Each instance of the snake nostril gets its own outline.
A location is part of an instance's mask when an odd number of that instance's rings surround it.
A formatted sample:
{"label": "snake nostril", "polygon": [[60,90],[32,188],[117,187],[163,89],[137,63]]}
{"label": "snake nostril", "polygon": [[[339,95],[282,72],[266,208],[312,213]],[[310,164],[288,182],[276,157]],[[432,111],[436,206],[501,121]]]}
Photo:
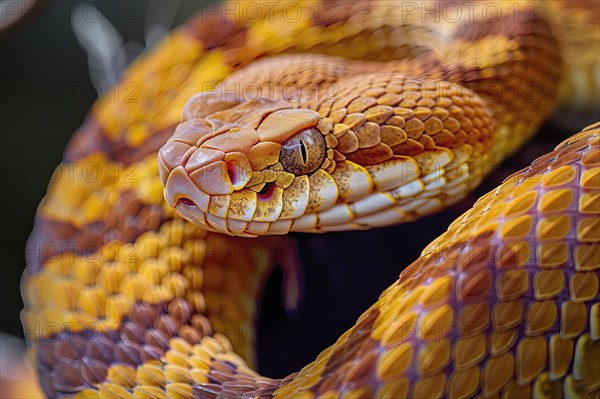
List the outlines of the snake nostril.
{"label": "snake nostril", "polygon": [[179,198],[177,202],[184,205],[194,207],[196,207],[195,203],[189,199],[187,198]]}

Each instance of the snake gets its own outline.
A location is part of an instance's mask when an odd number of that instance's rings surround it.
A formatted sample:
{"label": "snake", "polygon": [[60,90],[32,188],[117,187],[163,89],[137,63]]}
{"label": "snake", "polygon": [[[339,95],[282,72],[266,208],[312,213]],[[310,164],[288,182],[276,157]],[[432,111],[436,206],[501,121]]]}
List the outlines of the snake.
{"label": "snake", "polygon": [[[204,10],[127,68],[119,84],[97,101],[69,144],[38,209],[22,283],[25,306],[22,315],[29,356],[47,397],[104,398],[336,398],[599,397],[600,385],[600,123],[593,124],[568,139],[480,199],[433,241],[347,332],[300,371],[281,379],[263,377],[253,370],[252,324],[265,278],[278,263],[293,281],[296,251],[288,232],[320,233],[373,228],[416,220],[444,209],[466,197],[495,166],[530,138],[559,102],[573,105],[582,74],[572,63],[562,68],[558,23],[590,18],[573,4],[560,8],[560,17],[539,3],[500,4],[498,17],[437,24],[422,19],[412,3],[374,2],[291,1],[287,2],[231,2]],[[586,107],[598,92],[591,91],[585,99]]]}

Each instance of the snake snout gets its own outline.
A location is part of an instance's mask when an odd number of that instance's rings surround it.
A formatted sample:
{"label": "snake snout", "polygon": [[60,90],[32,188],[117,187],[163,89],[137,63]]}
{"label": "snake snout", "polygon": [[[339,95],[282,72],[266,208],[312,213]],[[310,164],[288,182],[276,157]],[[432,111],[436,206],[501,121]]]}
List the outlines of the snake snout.
{"label": "snake snout", "polygon": [[[165,196],[169,205],[176,208],[179,202],[189,205],[190,201],[203,212],[207,212],[211,197],[226,196],[243,187],[251,178],[252,170],[246,156],[239,152],[227,152],[210,146],[211,139],[205,140],[208,137],[214,135],[214,131],[207,132],[202,129],[203,120],[198,120],[182,124],[176,133],[161,149],[159,153],[159,161],[161,178],[165,189]],[[203,139],[208,145],[202,144]],[[220,137],[215,135],[212,139]],[[186,134],[187,130],[191,131]]]}
{"label": "snake snout", "polygon": [[[181,215],[192,222],[214,230],[243,235],[247,233],[246,225],[274,224],[286,212],[292,216],[299,212],[284,209],[284,193],[289,187],[291,193],[298,189],[293,184],[298,176],[305,183],[306,176],[319,168],[325,159],[326,145],[322,134],[316,127],[321,118],[312,110],[283,109],[267,104],[258,104],[258,111],[251,116],[246,114],[232,120],[231,114],[242,114],[241,109],[247,110],[251,105],[243,104],[223,112],[210,115],[203,119],[192,119],[182,123],[174,134],[159,152],[160,173],[167,202]],[[296,200],[298,209],[304,212],[306,204]],[[292,218],[288,217],[283,223],[289,227]]]}

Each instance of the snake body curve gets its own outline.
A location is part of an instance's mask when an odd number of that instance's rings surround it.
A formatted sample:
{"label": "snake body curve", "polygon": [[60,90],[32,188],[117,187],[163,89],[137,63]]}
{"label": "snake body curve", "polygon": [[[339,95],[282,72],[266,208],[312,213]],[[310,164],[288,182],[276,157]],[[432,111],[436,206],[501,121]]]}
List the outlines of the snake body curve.
{"label": "snake body curve", "polygon": [[[559,51],[543,20],[535,16],[522,23],[476,24],[457,29],[449,40],[424,24],[398,24],[390,10],[363,3],[338,7],[331,13],[316,15],[302,2],[303,20],[245,24],[238,19],[198,18],[170,36],[158,49],[131,67],[122,82],[136,82],[139,93],[116,102],[108,95],[100,99],[67,150],[38,212],[23,289],[26,306],[22,316],[42,386],[48,396],[105,397],[461,397],[597,396],[600,347],[598,289],[598,126],[583,131],[481,200],[423,253],[339,341],[297,374],[279,381],[258,376],[245,363],[253,358],[248,341],[226,327],[252,322],[261,279],[275,263],[289,263],[289,242],[284,236],[249,240],[220,234],[255,235],[370,227],[411,220],[440,209],[461,198],[485,176],[486,166],[503,158],[534,132],[554,106]],[[261,77],[266,70],[275,81],[273,96],[252,101],[227,94],[230,84],[273,83]],[[318,142],[316,170],[295,150],[283,161],[281,150],[302,131]],[[529,96],[491,99],[489,90],[516,88],[526,85]],[[301,51],[325,53],[321,56],[269,58],[250,65],[254,58]],[[305,89],[295,102],[282,101],[285,84]],[[338,84],[339,90],[313,100],[325,82]],[[193,95],[224,79],[211,94]],[[367,61],[340,61],[339,54]],[[247,201],[233,201],[234,190]],[[251,218],[243,205],[253,202]],[[173,206],[194,224],[177,216]]]}

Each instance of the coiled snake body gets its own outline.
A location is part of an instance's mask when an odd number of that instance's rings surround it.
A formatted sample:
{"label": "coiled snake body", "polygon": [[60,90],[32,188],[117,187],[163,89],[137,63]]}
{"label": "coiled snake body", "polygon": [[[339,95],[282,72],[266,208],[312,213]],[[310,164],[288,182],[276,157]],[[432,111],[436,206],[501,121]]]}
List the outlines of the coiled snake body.
{"label": "coiled snake body", "polygon": [[[487,195],[436,239],[346,334],[301,371],[282,380],[260,377],[246,365],[253,357],[248,341],[225,326],[251,324],[262,279],[274,264],[294,264],[286,237],[244,238],[231,237],[285,234],[289,231],[329,231],[367,228],[415,220],[460,200],[482,180],[490,168],[528,139],[553,109],[560,69],[558,44],[547,22],[535,13],[520,13],[437,28],[396,13],[392,3],[339,3],[319,11],[320,2],[288,2],[267,9],[269,17],[247,21],[239,16],[201,15],[170,35],[158,48],[130,67],[118,88],[135,90],[121,98],[102,96],[71,143],[39,209],[22,286],[26,305],[22,316],[43,390],[51,397],[305,398],[561,397],[597,397],[600,389],[600,312],[599,293],[600,131],[598,124],[580,132]],[[299,18],[291,22],[284,12],[291,6],[299,7]],[[303,51],[322,55],[290,55]]]}

